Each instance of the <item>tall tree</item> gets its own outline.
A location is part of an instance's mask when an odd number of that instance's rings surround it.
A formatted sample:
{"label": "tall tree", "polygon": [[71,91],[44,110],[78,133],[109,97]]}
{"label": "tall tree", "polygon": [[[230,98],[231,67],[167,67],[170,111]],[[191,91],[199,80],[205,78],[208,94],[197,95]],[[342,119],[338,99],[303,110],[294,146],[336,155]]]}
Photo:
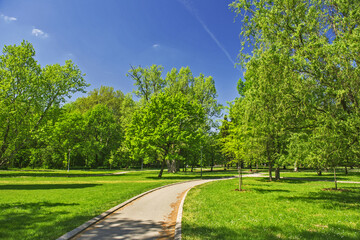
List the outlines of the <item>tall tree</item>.
{"label": "tall tree", "polygon": [[0,166],[8,164],[11,159],[24,147],[29,139],[39,128],[45,121],[49,114],[51,108],[64,102],[66,97],[70,97],[73,93],[84,90],[87,85],[80,70],[70,60],[66,61],[64,67],[57,64],[51,65],[41,68],[34,58],[35,54],[35,50],[30,43],[24,41],[18,46],[4,46],[3,53],[0,57],[0,124],[3,128],[0,128]]}
{"label": "tall tree", "polygon": [[[274,0],[254,1],[237,0],[230,5],[243,19],[242,30],[241,34],[244,39],[244,44],[251,44],[253,48],[253,54],[249,55],[247,51],[241,51],[240,57],[244,66],[270,51],[275,52],[282,58],[286,58],[282,68],[294,75],[292,79],[295,83],[291,94],[296,102],[296,106],[311,123],[303,128],[310,128],[314,137],[304,138],[313,141],[325,139],[329,132],[347,139],[347,141],[337,141],[335,150],[338,157],[345,149],[354,150],[352,146],[359,145],[359,127],[358,123],[360,94],[359,71],[358,67],[360,44],[358,40],[360,36],[359,22],[360,1],[346,1],[334,0],[330,1],[300,0],[290,1]],[[323,163],[328,161],[329,156],[323,155]],[[325,147],[314,142],[314,146],[318,146],[325,151]],[[323,134],[320,139],[319,134]]]}
{"label": "tall tree", "polygon": [[128,144],[132,149],[132,154],[134,158],[141,157],[147,161],[154,159],[150,155],[156,154],[157,158],[161,164],[161,169],[158,176],[161,177],[167,160],[182,159],[182,157],[179,153],[180,148],[187,145],[196,139],[200,140],[201,134],[198,127],[204,124],[205,116],[205,112],[199,104],[187,101],[186,97],[182,93],[174,94],[160,93],[152,96],[148,104],[145,105],[135,112],[126,137]]}
{"label": "tall tree", "polygon": [[148,68],[137,67],[137,68],[133,67],[129,70],[128,75],[129,76],[135,81],[133,85],[137,87],[138,88],[134,90],[134,94],[138,97],[142,99],[146,102],[148,102],[153,94],[162,91],[165,85],[165,81],[161,76],[163,71],[163,67],[162,66],[152,65],[152,66]]}

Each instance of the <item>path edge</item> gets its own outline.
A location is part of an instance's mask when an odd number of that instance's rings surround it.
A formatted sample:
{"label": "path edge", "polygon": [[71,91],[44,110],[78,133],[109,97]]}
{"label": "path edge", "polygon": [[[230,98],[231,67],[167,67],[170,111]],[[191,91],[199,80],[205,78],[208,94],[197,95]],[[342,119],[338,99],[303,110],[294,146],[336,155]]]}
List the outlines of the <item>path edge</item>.
{"label": "path edge", "polygon": [[183,197],[179,206],[176,222],[175,226],[175,230],[174,239],[177,240],[181,240],[182,236],[181,227],[182,227],[182,223],[183,207],[185,200],[186,197],[188,193],[193,187],[190,187],[185,193]]}
{"label": "path edge", "polygon": [[[56,239],[57,240],[68,240],[74,237],[83,231],[111,214],[123,207],[140,198],[144,196],[145,195],[160,189],[174,185],[181,184],[186,182],[190,182],[203,180],[205,179],[198,179],[196,180],[192,180],[174,183],[155,188],[140,194],[126,201],[119,204],[112,208],[93,218],[76,228],[68,232]],[[180,225],[181,223],[181,218],[180,220]],[[183,200],[185,199],[184,197]]]}
{"label": "path edge", "polygon": [[[203,183],[192,187],[187,190],[186,190],[185,194],[184,194],[178,209],[178,212],[176,221],[175,226],[175,230],[174,239],[177,240],[181,240],[182,238],[182,234],[181,230],[182,226],[183,206],[185,201],[185,199],[189,191],[193,188],[203,184],[211,182],[224,180],[228,180],[236,178],[235,176],[233,177],[226,177],[215,179],[209,179],[209,181]],[[203,178],[202,180],[204,180]]]}

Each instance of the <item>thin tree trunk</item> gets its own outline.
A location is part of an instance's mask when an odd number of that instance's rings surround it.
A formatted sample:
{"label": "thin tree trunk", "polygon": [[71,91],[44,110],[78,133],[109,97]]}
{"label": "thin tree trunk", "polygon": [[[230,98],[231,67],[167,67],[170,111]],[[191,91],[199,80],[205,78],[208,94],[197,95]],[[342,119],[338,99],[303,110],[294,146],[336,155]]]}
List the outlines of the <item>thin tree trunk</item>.
{"label": "thin tree trunk", "polygon": [[334,180],[335,186],[335,190],[337,190],[337,185],[336,172],[336,167],[334,167]]}
{"label": "thin tree trunk", "polygon": [[239,191],[242,191],[242,169],[241,165],[243,164],[238,164],[239,176]]}
{"label": "thin tree trunk", "polygon": [[211,172],[213,172],[214,162],[214,157],[212,157],[211,170]]}
{"label": "thin tree trunk", "polygon": [[271,162],[269,162],[269,166],[268,170],[269,176],[269,181],[272,181],[272,166]]}
{"label": "thin tree trunk", "polygon": [[345,168],[345,174],[348,175],[348,169],[346,165]]}
{"label": "thin tree trunk", "polygon": [[278,166],[275,170],[275,178],[276,180],[280,180],[280,169]]}
{"label": "thin tree trunk", "polygon": [[165,160],[163,160],[162,163],[160,172],[158,176],[160,179],[162,176],[165,164]]}

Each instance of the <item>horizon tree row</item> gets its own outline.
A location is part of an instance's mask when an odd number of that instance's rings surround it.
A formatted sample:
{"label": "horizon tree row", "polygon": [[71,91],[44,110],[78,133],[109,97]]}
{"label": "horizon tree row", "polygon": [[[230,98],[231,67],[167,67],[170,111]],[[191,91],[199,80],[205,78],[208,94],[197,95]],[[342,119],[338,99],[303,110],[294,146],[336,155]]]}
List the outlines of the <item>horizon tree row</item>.
{"label": "horizon tree row", "polygon": [[130,93],[125,95],[120,90],[116,91],[111,87],[102,86],[89,92],[87,97],[81,97],[72,102],[65,102],[75,92],[85,92],[86,83],[80,70],[71,61],[67,61],[63,67],[57,64],[41,68],[34,58],[35,50],[30,43],[24,41],[18,46],[5,46],[0,57],[1,94],[0,103],[1,108],[0,123],[3,127],[0,130],[0,167],[65,168],[69,161],[72,167],[103,168],[125,167],[143,165],[161,167],[160,178],[165,164],[170,172],[177,172],[180,167],[195,166],[209,162],[215,165],[215,158],[222,159],[217,142],[217,134],[211,130],[217,127],[214,119],[220,116],[222,107],[216,100],[217,95],[213,78],[201,74],[197,77],[193,76],[189,67],[178,70],[174,68],[163,77],[163,67],[155,65],[148,68],[131,67],[128,76],[133,80],[136,88],[133,92],[139,100],[135,102]]}

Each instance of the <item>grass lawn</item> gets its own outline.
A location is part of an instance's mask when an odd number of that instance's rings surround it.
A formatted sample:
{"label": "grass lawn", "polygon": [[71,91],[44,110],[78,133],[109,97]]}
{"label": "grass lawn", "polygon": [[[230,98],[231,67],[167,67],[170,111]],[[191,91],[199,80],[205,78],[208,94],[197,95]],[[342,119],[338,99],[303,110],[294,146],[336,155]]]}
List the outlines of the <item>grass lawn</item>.
{"label": "grass lawn", "polygon": [[[238,183],[238,179],[213,182],[198,186],[190,190],[185,202],[182,224],[182,234],[184,240],[195,239],[303,239],[347,239],[351,240],[360,239],[360,184],[339,183],[338,187],[344,191],[324,191],[325,188],[333,188],[334,183],[328,182],[293,180],[285,180],[270,182],[265,178],[244,178],[244,192],[235,191]],[[304,177],[301,173],[295,177]]]}
{"label": "grass lawn", "polygon": [[[158,171],[133,171],[119,175],[109,175],[117,171],[82,171],[72,170],[69,175],[66,171],[53,170],[43,171],[0,171],[0,239],[55,239],[103,212],[141,193],[156,187],[176,182],[200,178],[199,170],[193,173],[189,172],[173,174],[164,173],[162,180],[157,178]],[[236,171],[217,171],[213,172],[203,172],[203,178],[222,177],[235,175]]]}
{"label": "grass lawn", "polygon": [[[333,181],[334,179],[334,174],[332,169],[327,172],[322,172],[322,176],[318,176],[316,172],[314,171],[304,171],[300,170],[299,172],[283,172],[281,173],[281,177],[290,177],[303,178],[327,180]],[[338,181],[351,181],[360,182],[360,174],[359,169],[357,169],[349,170],[347,176],[342,168],[341,170],[337,170],[336,175]]]}

